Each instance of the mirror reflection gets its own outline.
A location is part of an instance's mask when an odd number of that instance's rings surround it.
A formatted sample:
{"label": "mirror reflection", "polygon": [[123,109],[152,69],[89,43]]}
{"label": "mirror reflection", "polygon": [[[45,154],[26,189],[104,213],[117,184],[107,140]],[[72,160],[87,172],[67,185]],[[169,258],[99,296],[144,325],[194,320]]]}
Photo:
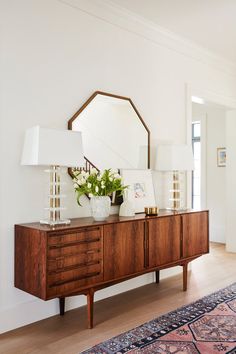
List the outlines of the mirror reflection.
{"label": "mirror reflection", "polygon": [[84,152],[85,157],[98,169],[102,170],[106,168],[145,169],[149,167],[149,131],[134,105],[129,98],[117,96],[100,92],[96,92],[71,119],[69,122],[70,129],[82,132]]}

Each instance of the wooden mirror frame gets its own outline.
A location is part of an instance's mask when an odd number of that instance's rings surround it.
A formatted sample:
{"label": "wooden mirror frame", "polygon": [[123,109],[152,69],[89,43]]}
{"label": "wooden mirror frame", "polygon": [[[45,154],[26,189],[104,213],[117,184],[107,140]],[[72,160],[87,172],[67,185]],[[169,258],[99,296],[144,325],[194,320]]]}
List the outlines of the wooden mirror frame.
{"label": "wooden mirror frame", "polygon": [[[149,170],[150,166],[150,132],[142,117],[141,116],[136,107],[130,98],[113,94],[100,91],[95,91],[90,97],[81,107],[70,119],[68,122],[68,130],[72,130],[73,121],[79,116],[90,103],[97,95],[101,95],[119,99],[125,100],[129,102],[133,108],[137,115],[143,126],[147,132],[148,138],[147,155],[147,167]],[[97,169],[97,170],[100,169],[96,166],[84,156],[85,162],[86,167],[81,169],[82,170],[91,171],[89,170],[93,167]],[[71,168],[69,168],[68,171],[71,177],[73,178],[73,173]]]}

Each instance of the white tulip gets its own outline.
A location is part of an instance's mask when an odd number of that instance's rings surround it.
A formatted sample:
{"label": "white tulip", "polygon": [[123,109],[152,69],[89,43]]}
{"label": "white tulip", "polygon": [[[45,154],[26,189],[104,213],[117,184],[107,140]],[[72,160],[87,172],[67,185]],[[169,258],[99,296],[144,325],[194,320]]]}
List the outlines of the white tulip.
{"label": "white tulip", "polygon": [[90,174],[97,174],[97,172],[98,172],[96,168],[92,168],[90,172]]}
{"label": "white tulip", "polygon": [[83,177],[80,181],[77,182],[81,185],[82,185],[86,183],[86,181]]}
{"label": "white tulip", "polygon": [[95,192],[98,193],[99,191],[99,187],[97,185],[95,188]]}

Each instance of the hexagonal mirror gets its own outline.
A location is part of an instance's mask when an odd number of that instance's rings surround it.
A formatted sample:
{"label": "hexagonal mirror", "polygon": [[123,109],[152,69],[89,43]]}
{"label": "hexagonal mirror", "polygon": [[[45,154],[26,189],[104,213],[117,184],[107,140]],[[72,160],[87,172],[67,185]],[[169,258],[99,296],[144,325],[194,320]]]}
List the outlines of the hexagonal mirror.
{"label": "hexagonal mirror", "polygon": [[82,132],[83,145],[86,164],[85,169],[89,171],[92,166],[100,170],[109,168],[128,169],[145,169],[150,167],[150,133],[147,127],[130,98],[119,96],[97,91],[88,99],[85,103],[74,115],[69,121],[68,128],[74,130]]}

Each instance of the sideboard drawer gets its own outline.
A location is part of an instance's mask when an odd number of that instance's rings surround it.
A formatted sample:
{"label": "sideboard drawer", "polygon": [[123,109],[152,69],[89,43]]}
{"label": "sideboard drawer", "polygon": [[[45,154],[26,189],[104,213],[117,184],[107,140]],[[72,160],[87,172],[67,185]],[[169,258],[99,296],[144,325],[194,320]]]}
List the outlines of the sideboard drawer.
{"label": "sideboard drawer", "polygon": [[102,272],[101,261],[95,261],[77,266],[70,270],[67,270],[63,269],[59,271],[54,271],[48,273],[48,281],[49,287],[59,285],[61,285],[77,280],[89,278],[91,274],[99,274]]}
{"label": "sideboard drawer", "polygon": [[79,230],[73,233],[53,234],[48,237],[48,242],[49,246],[54,245],[69,244],[73,243],[78,242],[100,238],[101,234],[101,228],[99,227],[95,227],[95,228]]}
{"label": "sideboard drawer", "polygon": [[96,261],[101,261],[102,259],[102,254],[101,250],[97,249],[95,250],[91,250],[75,255],[63,256],[52,259],[48,258],[48,264],[47,268],[49,272],[61,270],[62,268],[66,269],[67,268],[68,269],[75,266],[79,266]]}
{"label": "sideboard drawer", "polygon": [[89,267],[82,275],[80,271],[70,273],[66,275],[65,272],[60,275],[62,276],[56,276],[48,278],[47,298],[62,296],[69,293],[73,294],[80,290],[81,288],[85,288],[93,285],[103,281],[103,277],[102,266],[101,264]]}
{"label": "sideboard drawer", "polygon": [[63,256],[69,256],[67,255],[73,256],[82,253],[95,250],[101,250],[102,246],[102,241],[100,237],[97,238],[85,240],[73,243],[67,243],[69,244],[61,243],[63,244],[53,245],[49,246],[48,251],[48,258],[50,259],[54,259]]}

